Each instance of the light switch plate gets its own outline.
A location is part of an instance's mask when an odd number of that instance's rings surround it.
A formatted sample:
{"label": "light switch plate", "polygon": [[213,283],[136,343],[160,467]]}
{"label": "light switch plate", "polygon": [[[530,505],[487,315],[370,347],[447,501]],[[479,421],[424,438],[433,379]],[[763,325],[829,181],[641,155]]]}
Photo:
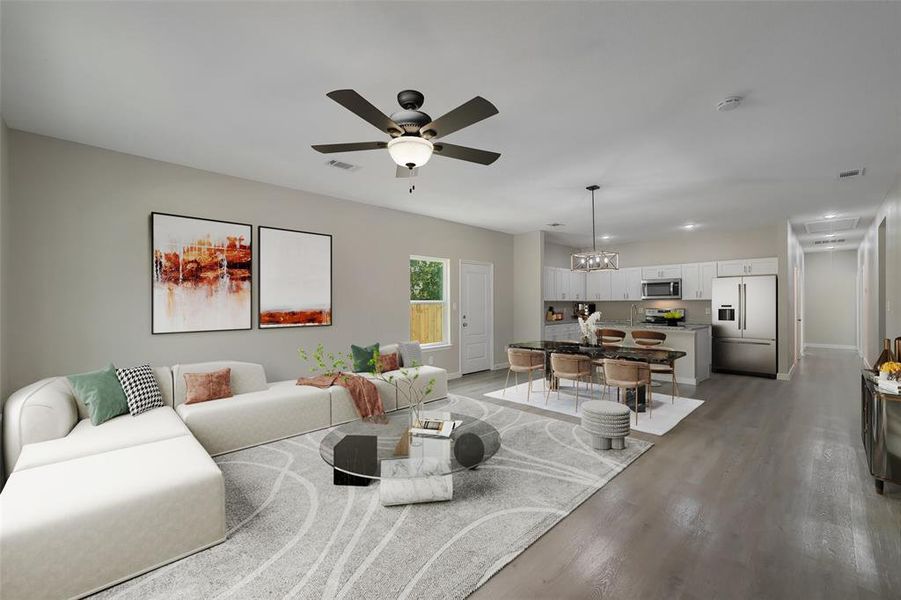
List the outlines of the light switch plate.
{"label": "light switch plate", "polygon": [[710,315],[711,313],[711,308],[709,307],[705,307],[705,315]]}

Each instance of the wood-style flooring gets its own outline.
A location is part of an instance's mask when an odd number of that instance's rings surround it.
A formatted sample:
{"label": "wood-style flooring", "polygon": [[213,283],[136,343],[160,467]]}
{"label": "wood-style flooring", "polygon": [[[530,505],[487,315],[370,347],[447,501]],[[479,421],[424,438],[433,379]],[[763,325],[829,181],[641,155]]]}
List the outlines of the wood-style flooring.
{"label": "wood-style flooring", "polygon": [[[859,360],[853,352],[814,350],[800,362],[791,382],[719,374],[697,387],[681,386],[682,395],[707,401],[664,437],[634,434],[657,445],[547,533],[472,595],[472,600],[542,598],[716,599],[765,598],[901,598],[901,487],[886,484],[885,496],[877,496],[865,463],[859,431]],[[469,375],[450,383],[451,392],[517,408],[523,407],[481,395],[503,387],[505,371]],[[534,410],[567,421],[575,418],[540,410],[543,400],[536,393]],[[669,387],[655,388],[655,398],[662,398]]]}

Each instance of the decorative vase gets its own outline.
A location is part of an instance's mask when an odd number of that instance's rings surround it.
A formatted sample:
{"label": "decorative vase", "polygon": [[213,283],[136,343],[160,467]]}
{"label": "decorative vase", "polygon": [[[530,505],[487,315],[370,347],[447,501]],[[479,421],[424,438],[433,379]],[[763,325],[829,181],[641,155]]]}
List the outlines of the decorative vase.
{"label": "decorative vase", "polygon": [[884,348],[873,365],[873,371],[879,374],[881,365],[886,362],[893,362],[895,359],[891,350],[891,340],[888,338],[884,338]]}

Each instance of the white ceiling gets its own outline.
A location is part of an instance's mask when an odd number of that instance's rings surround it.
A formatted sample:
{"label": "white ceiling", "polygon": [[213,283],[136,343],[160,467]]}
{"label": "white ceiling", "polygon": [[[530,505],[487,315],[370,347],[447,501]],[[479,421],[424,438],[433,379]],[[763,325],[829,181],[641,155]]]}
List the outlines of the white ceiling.
{"label": "white ceiling", "polygon": [[[543,229],[552,221],[565,223],[552,238],[571,245],[590,245],[589,183],[598,183],[599,233],[612,234],[611,243],[666,236],[687,222],[718,230],[751,228],[791,218],[795,224],[831,213],[871,215],[895,180],[901,159],[901,3],[462,3],[159,3],[2,2],[2,114],[10,127],[224,173],[509,232]],[[311,150],[310,144],[387,139],[378,131],[324,96],[329,90],[352,87],[388,114],[397,108],[395,94],[403,88],[419,89],[427,96],[423,110],[436,117],[478,94],[494,102],[501,114],[447,137],[448,142],[502,152],[503,157],[489,167],[436,157],[422,171],[412,196],[384,150],[331,156],[362,167],[352,174],[324,166],[328,158]],[[747,96],[745,104],[734,112],[716,113],[714,104],[731,93]],[[863,165],[868,170],[863,178],[839,182],[837,172]]]}

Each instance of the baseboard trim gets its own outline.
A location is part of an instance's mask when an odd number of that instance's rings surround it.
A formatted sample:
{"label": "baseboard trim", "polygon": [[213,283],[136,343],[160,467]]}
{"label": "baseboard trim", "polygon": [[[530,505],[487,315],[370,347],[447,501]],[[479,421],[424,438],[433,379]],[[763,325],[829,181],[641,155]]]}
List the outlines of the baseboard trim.
{"label": "baseboard trim", "polygon": [[805,348],[837,349],[842,350],[858,350],[856,346],[852,345],[830,344],[806,343]]}
{"label": "baseboard trim", "polygon": [[452,380],[461,378],[463,374],[459,371],[451,373],[448,373],[448,380]]}

